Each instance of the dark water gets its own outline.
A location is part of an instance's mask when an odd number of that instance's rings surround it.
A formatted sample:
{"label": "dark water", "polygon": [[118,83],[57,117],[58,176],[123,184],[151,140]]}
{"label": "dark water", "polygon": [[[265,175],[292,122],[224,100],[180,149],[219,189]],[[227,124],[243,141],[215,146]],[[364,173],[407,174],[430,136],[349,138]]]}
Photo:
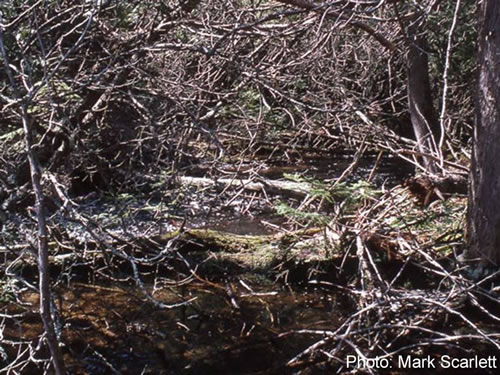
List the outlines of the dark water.
{"label": "dark water", "polygon": [[[395,186],[414,173],[414,167],[408,163],[401,159],[388,154],[379,155],[374,153],[365,153],[359,160],[352,169],[343,177],[343,181],[348,182],[354,182],[371,178],[369,182],[378,187],[385,185],[389,187]],[[285,173],[292,173],[297,172],[319,181],[334,181],[342,175],[354,163],[355,158],[352,152],[340,152],[328,157],[311,157],[295,162],[276,162],[277,166],[286,167]],[[270,177],[278,178],[281,177],[279,168],[276,168],[276,174]]]}
{"label": "dark water", "polygon": [[233,302],[224,290],[201,283],[188,285],[184,287],[159,287],[154,294],[156,299],[164,303],[176,303],[183,299],[195,299],[184,306],[172,309],[157,309],[152,304],[143,302],[136,294],[122,290],[102,290],[80,284],[75,286],[61,297],[64,301],[61,313],[66,322],[65,339],[68,365],[73,374],[109,374],[114,370],[124,374],[226,374],[285,373],[285,363],[322,337],[298,333],[301,329],[333,329],[338,326],[340,314],[343,308],[336,296],[313,289],[299,290],[275,286],[264,287],[254,286],[250,292],[248,282],[242,283],[236,282],[231,285]]}

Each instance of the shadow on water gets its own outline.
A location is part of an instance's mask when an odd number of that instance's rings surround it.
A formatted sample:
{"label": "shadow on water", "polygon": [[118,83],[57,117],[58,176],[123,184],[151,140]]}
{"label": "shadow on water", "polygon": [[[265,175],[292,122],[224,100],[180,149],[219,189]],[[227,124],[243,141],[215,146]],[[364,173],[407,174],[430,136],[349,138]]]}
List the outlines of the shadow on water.
{"label": "shadow on water", "polygon": [[338,320],[343,309],[334,295],[315,290],[295,291],[287,288],[271,291],[247,290],[238,284],[236,300],[231,301],[226,293],[221,289],[200,283],[182,287],[162,287],[153,292],[155,298],[164,303],[176,303],[183,299],[194,299],[191,303],[172,309],[158,309],[131,292],[119,289],[77,284],[59,296],[60,309],[65,325],[66,361],[72,374],[108,374],[114,371],[124,374],[261,374],[287,373],[284,366],[289,360],[315,342],[319,337],[294,332],[305,329],[330,329],[338,325]]}

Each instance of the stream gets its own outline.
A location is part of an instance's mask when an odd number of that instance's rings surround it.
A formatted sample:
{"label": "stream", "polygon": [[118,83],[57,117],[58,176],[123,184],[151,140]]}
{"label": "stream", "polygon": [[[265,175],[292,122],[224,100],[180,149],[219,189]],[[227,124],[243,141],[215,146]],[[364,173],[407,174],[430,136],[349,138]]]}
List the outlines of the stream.
{"label": "stream", "polygon": [[[194,279],[184,284],[160,277],[151,277],[145,287],[158,303],[182,306],[168,309],[156,307],[139,293],[132,281],[115,283],[82,275],[70,275],[67,285],[55,288],[55,298],[64,328],[65,360],[71,374],[268,374],[294,373],[294,369],[285,367],[286,363],[324,336],[311,331],[334,330],[352,311],[348,297],[337,290],[315,288],[306,282],[315,279],[315,275],[304,275],[302,283],[288,283],[285,269],[276,271],[277,283],[263,275],[218,275],[214,282]],[[98,218],[108,231],[131,234],[158,231],[165,232],[180,226],[183,215],[188,226],[214,229],[237,234],[270,234],[286,220],[276,215],[262,200],[246,196],[226,207],[225,200],[232,200],[232,191],[184,191],[184,198],[173,208],[164,202],[176,197],[177,192],[169,191],[145,199],[124,195],[118,203],[112,199],[93,196],[78,200],[82,212],[89,216]],[[267,178],[282,178],[288,174],[296,174],[321,181],[332,181],[352,163],[352,156],[331,159],[313,158],[290,167],[278,164],[270,165],[266,173]],[[374,175],[375,155],[369,155],[361,160],[356,171],[345,178],[347,182],[373,177],[373,183],[379,187],[393,186],[412,173],[412,169],[393,158],[383,157]],[[23,321],[23,337],[27,339],[41,334],[42,327],[37,317],[37,295],[26,291],[24,298],[32,312]],[[81,240],[89,234],[70,221],[65,228]],[[16,327],[9,327],[3,334],[16,336]],[[23,373],[39,373],[39,368],[28,368]],[[307,368],[308,363],[298,362],[298,368]],[[317,369],[327,364],[315,363]],[[328,275],[320,275],[320,279],[329,279]]]}

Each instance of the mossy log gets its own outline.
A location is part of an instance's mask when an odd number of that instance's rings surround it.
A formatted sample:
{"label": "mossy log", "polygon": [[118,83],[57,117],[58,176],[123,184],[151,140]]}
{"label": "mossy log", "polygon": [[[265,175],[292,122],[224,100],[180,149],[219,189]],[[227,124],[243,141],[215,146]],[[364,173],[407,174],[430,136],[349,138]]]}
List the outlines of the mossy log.
{"label": "mossy log", "polygon": [[[115,245],[124,250],[128,245],[135,256],[139,255],[138,250],[142,249],[150,255],[152,247],[160,249],[170,243],[173,249],[191,257],[200,257],[219,264],[230,265],[250,271],[268,271],[280,263],[285,262],[292,264],[303,264],[313,262],[321,262],[330,260],[335,256],[333,240],[323,228],[312,228],[291,232],[268,235],[241,235],[210,229],[190,229],[183,231],[178,230],[148,238],[138,238],[132,241],[117,241]],[[49,246],[55,255],[50,256],[50,265],[57,267],[62,267],[69,262],[75,261],[83,255],[77,250],[57,255],[58,248],[57,243],[51,242]],[[95,260],[103,257],[105,252],[99,251],[100,246],[96,243],[92,251],[87,252],[87,257],[90,256]],[[35,257],[28,257],[29,259],[18,266],[36,266]]]}
{"label": "mossy log", "polygon": [[241,235],[209,229],[191,229],[184,232],[176,231],[159,236],[150,240],[160,245],[165,245],[169,240],[178,245],[179,250],[185,252],[192,252],[197,251],[208,252],[216,259],[223,262],[231,262],[238,266],[254,270],[268,269],[283,261],[307,262],[317,260],[321,261],[329,259],[330,253],[323,235],[324,230],[320,228],[311,228],[306,230],[270,235]]}

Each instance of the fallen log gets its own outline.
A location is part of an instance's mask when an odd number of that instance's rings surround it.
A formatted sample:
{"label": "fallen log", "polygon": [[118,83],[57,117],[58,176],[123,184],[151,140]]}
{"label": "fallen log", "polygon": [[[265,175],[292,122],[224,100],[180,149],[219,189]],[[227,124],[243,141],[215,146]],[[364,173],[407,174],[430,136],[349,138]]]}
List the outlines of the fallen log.
{"label": "fallen log", "polygon": [[237,178],[227,179],[212,179],[204,177],[197,177],[181,176],[177,178],[181,184],[202,187],[230,187],[241,188],[252,191],[264,191],[267,193],[277,194],[299,198],[303,198],[309,195],[315,189],[314,185],[308,182],[300,182],[279,180],[261,179],[241,179]]}

